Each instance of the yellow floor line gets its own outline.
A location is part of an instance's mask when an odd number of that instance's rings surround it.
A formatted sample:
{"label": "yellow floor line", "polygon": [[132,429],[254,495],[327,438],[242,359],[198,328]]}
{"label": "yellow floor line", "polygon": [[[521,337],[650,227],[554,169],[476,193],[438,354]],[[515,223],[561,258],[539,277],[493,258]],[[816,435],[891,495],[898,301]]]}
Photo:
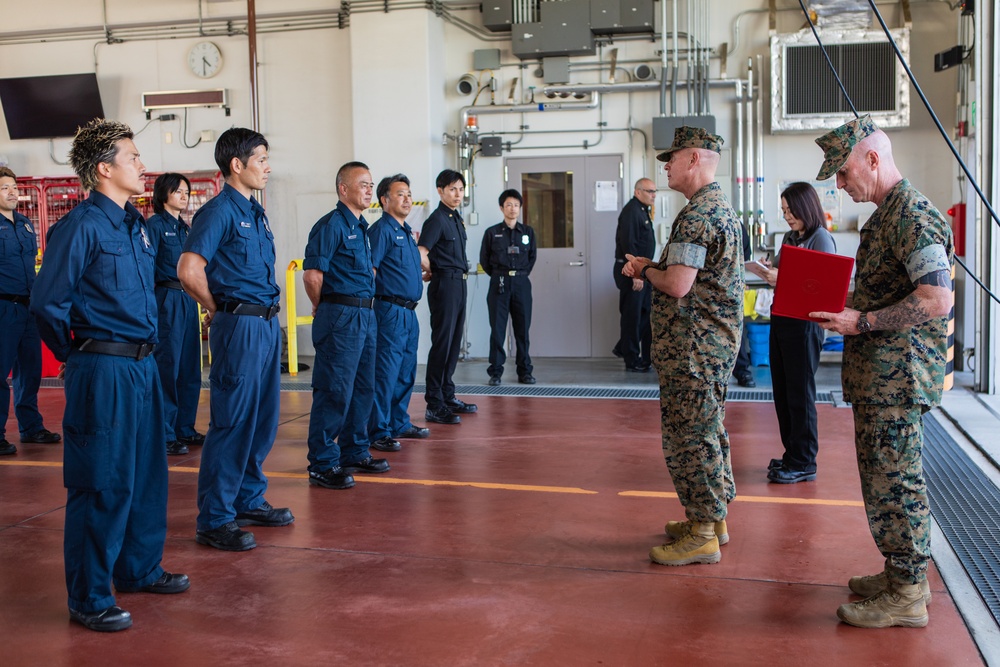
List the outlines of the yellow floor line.
{"label": "yellow floor line", "polygon": [[[450,480],[428,480],[379,477],[356,476],[356,481],[367,483],[431,486],[466,487],[501,490],[556,493],[587,495],[595,495],[600,492],[573,487],[565,487],[454,481]],[[738,496],[734,502],[839,506],[863,507],[863,502],[859,501],[800,498],[747,496]],[[635,491],[620,491],[617,495],[625,497],[658,498],[676,499],[678,494],[671,492]],[[0,461],[0,466],[53,467],[62,467],[62,462],[20,461]],[[307,473],[267,472],[269,478],[308,479]],[[198,474],[199,468],[180,466],[170,466],[169,471]]]}

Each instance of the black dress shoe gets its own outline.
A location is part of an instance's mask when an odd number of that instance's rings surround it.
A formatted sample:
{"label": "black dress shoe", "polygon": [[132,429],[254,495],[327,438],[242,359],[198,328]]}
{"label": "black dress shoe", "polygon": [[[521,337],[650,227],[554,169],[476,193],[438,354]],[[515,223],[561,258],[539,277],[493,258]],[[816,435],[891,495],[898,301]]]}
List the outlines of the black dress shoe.
{"label": "black dress shoe", "polygon": [[166,443],[166,453],[169,455],[184,455],[189,453],[189,449],[188,446],[178,441],[170,441]]}
{"label": "black dress shoe", "polygon": [[769,481],[781,484],[790,484],[815,480],[817,475],[815,470],[811,471],[791,470],[783,467],[770,470],[767,476]]}
{"label": "black dress shoe", "polygon": [[478,409],[477,404],[466,403],[456,398],[445,402],[445,407],[454,414],[467,414],[476,413]]}
{"label": "black dress shoe", "polygon": [[499,376],[491,376],[488,382],[488,386],[499,386],[502,382],[501,377]]}
{"label": "black dress shoe", "polygon": [[235,520],[214,529],[205,531],[197,530],[196,535],[196,542],[226,551],[246,551],[257,547],[253,533],[241,530]]}
{"label": "black dress shoe", "polygon": [[739,386],[748,388],[752,388],[756,387],[756,383],[752,375],[748,373],[737,377],[737,381]]}
{"label": "black dress shoe", "polygon": [[278,527],[290,524],[294,521],[294,517],[289,508],[274,508],[270,503],[265,500],[258,508],[237,513],[235,519],[238,526],[242,527],[249,525],[272,527]]}
{"label": "black dress shoe", "polygon": [[20,439],[22,444],[53,444],[61,441],[61,436],[43,428],[43,429],[27,435],[22,435]]}
{"label": "black dress shoe", "polygon": [[430,436],[430,430],[426,428],[423,428],[412,425],[409,428],[402,432],[394,435],[393,437],[397,439],[424,439]]}
{"label": "black dress shoe", "polygon": [[112,606],[98,612],[81,612],[71,609],[69,611],[71,620],[81,624],[91,630],[103,632],[114,632],[127,629],[132,626],[132,619],[130,613],[117,606]]}
{"label": "black dress shoe", "polygon": [[205,435],[197,432],[192,435],[177,438],[180,443],[190,446],[202,446],[205,441]]}
{"label": "black dress shoe", "polygon": [[620,348],[620,343],[617,343],[614,347],[612,351],[613,355],[618,358],[622,358],[623,354]]}
{"label": "black dress shoe", "polygon": [[375,474],[389,472],[390,466],[386,459],[376,459],[371,456],[369,456],[363,460],[341,466],[345,472],[352,473],[356,473]]}
{"label": "black dress shoe", "polygon": [[651,364],[640,364],[634,365],[626,365],[626,371],[630,372],[639,373],[645,373],[651,370]]}
{"label": "black dress shoe", "polygon": [[782,468],[784,464],[782,458],[774,458],[770,460],[768,466],[768,471],[776,469]]}
{"label": "black dress shoe", "polygon": [[525,375],[520,376],[518,381],[522,384],[527,384],[529,385],[536,384],[536,380],[530,373]]}
{"label": "black dress shoe", "polygon": [[376,439],[371,445],[371,447],[379,451],[388,452],[395,452],[401,450],[401,444],[390,436],[386,436]]}
{"label": "black dress shoe", "polygon": [[309,480],[310,484],[332,489],[348,489],[354,486],[355,482],[352,475],[344,471],[341,466],[334,466],[333,468],[320,472],[309,471]]}
{"label": "black dress shoe", "polygon": [[5,439],[0,439],[0,455],[10,455],[15,454],[17,450],[16,446],[10,443]]}
{"label": "black dress shoe", "polygon": [[446,407],[442,406],[435,409],[426,409],[425,416],[426,421],[436,423],[453,425],[461,423],[461,418]]}
{"label": "black dress shoe", "polygon": [[162,576],[156,581],[145,586],[133,588],[116,586],[117,592],[126,593],[144,592],[162,594],[174,594],[181,593],[189,589],[190,583],[188,576],[184,574],[173,574],[165,571]]}

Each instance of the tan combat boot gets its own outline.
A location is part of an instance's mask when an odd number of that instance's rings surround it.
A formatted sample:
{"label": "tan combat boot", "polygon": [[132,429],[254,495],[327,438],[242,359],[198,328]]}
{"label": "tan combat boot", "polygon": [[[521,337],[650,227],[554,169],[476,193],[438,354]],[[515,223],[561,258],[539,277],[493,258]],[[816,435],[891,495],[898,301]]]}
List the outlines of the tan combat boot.
{"label": "tan combat boot", "polygon": [[[860,576],[852,577],[849,581],[848,585],[851,591],[867,598],[876,594],[888,587],[888,580],[885,571],[874,575]],[[919,585],[923,596],[925,605],[930,605],[932,597],[928,582],[925,578]]]}
{"label": "tan combat boot", "polygon": [[[668,521],[665,527],[665,533],[674,540],[678,539],[686,533],[691,522],[687,521]],[[718,521],[714,525],[715,534],[718,539],[720,546],[728,543],[729,539],[727,524],[725,520]]]}
{"label": "tan combat boot", "polygon": [[897,626],[904,627],[925,627],[928,622],[928,615],[919,584],[897,584],[890,582],[887,588],[862,601],[841,605],[836,613],[841,621],[857,627],[868,628],[881,628]]}
{"label": "tan combat boot", "polygon": [[678,539],[662,546],[654,547],[650,550],[650,559],[656,563],[666,565],[683,565],[701,563],[718,563],[721,559],[719,541],[715,534],[714,523],[691,523],[688,530]]}

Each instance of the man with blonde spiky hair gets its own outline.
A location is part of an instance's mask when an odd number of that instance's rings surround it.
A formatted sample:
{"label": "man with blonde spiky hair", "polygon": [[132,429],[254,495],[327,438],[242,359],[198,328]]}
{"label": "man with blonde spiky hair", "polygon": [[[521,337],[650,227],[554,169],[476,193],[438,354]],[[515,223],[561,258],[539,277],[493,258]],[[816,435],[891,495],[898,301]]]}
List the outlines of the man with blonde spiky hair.
{"label": "man with blonde spiky hair", "polygon": [[114,632],[131,627],[131,614],[117,606],[110,584],[120,592],[181,593],[190,587],[187,575],[166,573],[161,566],[166,529],[167,473],[161,387],[152,351],[156,342],[157,310],[153,289],[154,259],[144,221],[128,198],[145,192],[144,169],[127,124],[97,118],[78,130],[69,154],[71,164],[90,196],[51,228],[43,265],[32,292],[30,310],[36,317],[40,334],[58,360],[65,362],[64,483],[68,490],[65,516],[64,551],[70,618],[94,631]]}

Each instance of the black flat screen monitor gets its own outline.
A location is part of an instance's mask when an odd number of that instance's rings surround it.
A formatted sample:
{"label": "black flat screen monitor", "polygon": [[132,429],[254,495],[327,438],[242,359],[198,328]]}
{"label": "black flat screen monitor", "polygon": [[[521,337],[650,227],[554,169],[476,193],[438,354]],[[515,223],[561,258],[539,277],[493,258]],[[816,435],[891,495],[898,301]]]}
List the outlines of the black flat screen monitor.
{"label": "black flat screen monitor", "polygon": [[96,75],[92,73],[12,78],[0,78],[0,98],[10,139],[31,139],[75,136],[78,128],[93,119],[104,116]]}

